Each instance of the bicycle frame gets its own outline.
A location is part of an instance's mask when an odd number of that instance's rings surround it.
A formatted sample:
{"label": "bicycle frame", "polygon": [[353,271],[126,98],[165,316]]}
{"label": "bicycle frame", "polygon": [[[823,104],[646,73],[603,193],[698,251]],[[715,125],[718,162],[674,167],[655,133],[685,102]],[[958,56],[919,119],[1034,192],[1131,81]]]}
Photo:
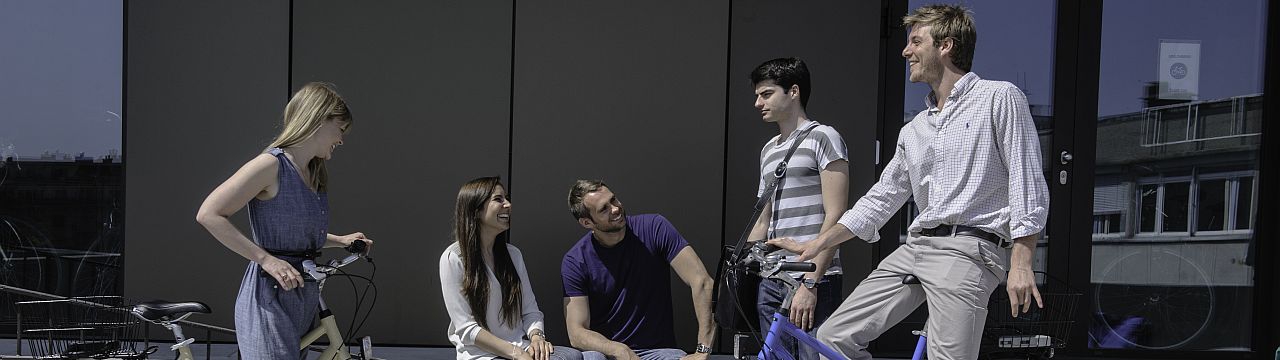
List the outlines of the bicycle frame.
{"label": "bicycle frame", "polygon": [[[344,339],[338,326],[334,315],[328,308],[322,297],[320,303],[320,321],[318,326],[310,331],[301,338],[300,350],[305,350],[323,336],[328,340],[328,345],[321,353],[319,359],[328,360],[348,360],[352,358],[351,354],[344,349]],[[169,323],[161,324],[175,333],[175,344],[170,348],[178,353],[178,360],[195,360],[189,347],[195,338],[185,338],[181,328],[176,322],[181,319]],[[323,289],[323,283],[321,283],[321,289]]]}
{"label": "bicycle frame", "polygon": [[194,360],[194,357],[189,347],[189,345],[195,341],[195,338],[186,338],[179,323],[183,321],[193,313],[186,313],[176,318],[170,319],[150,320],[143,318],[143,320],[158,325],[165,327],[173,332],[175,339],[175,343],[169,347],[170,349],[177,352],[177,360]]}
{"label": "bicycle frame", "polygon": [[788,294],[783,301],[778,311],[773,314],[772,321],[761,350],[758,354],[758,359],[767,360],[795,360],[794,356],[783,347],[783,336],[790,336],[806,346],[815,349],[828,359],[839,360],[848,359],[792,324],[788,316],[791,300],[800,284],[785,272],[790,271],[814,271],[814,264],[786,262],[776,256],[766,255],[772,251],[764,247],[761,243],[754,244],[748,254],[747,265],[749,269],[753,266],[759,266],[758,274],[763,278],[772,278],[782,281],[788,290]]}
{"label": "bicycle frame", "polygon": [[[320,324],[315,328],[310,331],[301,338],[300,350],[305,350],[323,335],[328,339],[328,345],[321,353],[319,359],[326,360],[347,360],[351,358],[351,354],[344,349],[345,345],[341,332],[336,323],[335,317],[329,309],[322,297],[320,300]],[[323,284],[321,284],[321,291],[323,291]]]}
{"label": "bicycle frame", "polygon": [[782,310],[773,315],[773,320],[761,350],[757,357],[763,360],[794,360],[793,356],[783,347],[783,336],[790,336],[799,342],[816,350],[828,359],[843,360],[847,358],[817,340],[791,323],[788,316],[784,315]]}
{"label": "bicycle frame", "polygon": [[[345,348],[346,344],[333,314],[329,309],[323,297],[324,285],[330,274],[338,269],[355,261],[361,257],[364,250],[363,241],[360,246],[355,249],[347,248],[352,254],[341,260],[336,259],[332,260],[325,266],[319,266],[310,260],[304,261],[303,266],[307,274],[318,282],[320,297],[319,301],[320,313],[319,311],[320,322],[318,326],[310,331],[301,338],[299,350],[306,350],[317,340],[323,336],[328,340],[328,345],[321,353],[319,360],[348,360],[353,357]],[[372,350],[362,347],[362,354],[369,354]]]}
{"label": "bicycle frame", "polygon": [[177,342],[170,348],[177,351],[178,351],[178,360],[195,360],[189,346],[190,344],[194,342],[194,338],[184,338],[181,327],[175,323],[172,323],[163,325],[173,331]]}
{"label": "bicycle frame", "polygon": [[[328,345],[321,351],[320,360],[348,360],[353,358],[352,354],[345,349],[346,345],[333,313],[329,309],[323,297],[323,292],[325,281],[334,271],[359,259],[364,251],[364,247],[362,243],[359,247],[351,246],[346,249],[352,254],[340,260],[336,259],[331,260],[327,265],[318,265],[309,259],[303,262],[304,273],[316,281],[321,295],[319,302],[320,310],[319,314],[320,320],[319,325],[311,330],[300,339],[300,350],[306,350],[323,336],[328,340]],[[184,339],[181,328],[175,323],[160,324],[174,331],[176,342],[171,348],[179,353],[178,360],[193,360],[189,345],[195,339]],[[362,358],[369,358],[373,355],[366,338],[362,343]]]}

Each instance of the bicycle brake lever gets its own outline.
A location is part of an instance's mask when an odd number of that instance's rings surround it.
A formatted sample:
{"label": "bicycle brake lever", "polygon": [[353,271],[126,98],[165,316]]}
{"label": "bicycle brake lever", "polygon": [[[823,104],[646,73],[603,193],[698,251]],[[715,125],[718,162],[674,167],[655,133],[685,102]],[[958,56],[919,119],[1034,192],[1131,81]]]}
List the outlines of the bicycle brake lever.
{"label": "bicycle brake lever", "polygon": [[318,265],[312,260],[308,259],[303,261],[302,266],[305,272],[315,280],[318,281],[323,279],[328,276],[324,272],[320,270]]}
{"label": "bicycle brake lever", "polygon": [[349,264],[359,259],[361,255],[357,254],[351,254],[344,258],[340,262],[335,260],[336,264],[330,265],[335,268],[344,266]]}

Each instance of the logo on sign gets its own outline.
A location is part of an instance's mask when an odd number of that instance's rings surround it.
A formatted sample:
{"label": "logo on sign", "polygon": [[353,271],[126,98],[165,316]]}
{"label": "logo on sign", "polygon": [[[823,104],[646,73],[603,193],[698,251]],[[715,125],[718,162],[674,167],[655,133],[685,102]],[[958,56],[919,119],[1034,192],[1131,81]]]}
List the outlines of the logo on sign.
{"label": "logo on sign", "polygon": [[1180,62],[1179,63],[1175,63],[1170,66],[1169,73],[1174,79],[1183,79],[1188,73],[1188,69],[1186,65]]}

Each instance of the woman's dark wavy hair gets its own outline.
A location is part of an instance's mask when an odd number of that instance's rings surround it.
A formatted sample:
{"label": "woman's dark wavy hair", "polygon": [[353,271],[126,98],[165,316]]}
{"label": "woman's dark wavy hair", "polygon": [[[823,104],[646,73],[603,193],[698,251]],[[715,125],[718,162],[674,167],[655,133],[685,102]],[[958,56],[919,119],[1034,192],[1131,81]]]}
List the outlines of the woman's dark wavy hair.
{"label": "woman's dark wavy hair", "polygon": [[[482,244],[480,237],[481,218],[486,207],[487,201],[491,201],[496,188],[502,185],[499,177],[484,177],[471,180],[462,186],[457,196],[453,225],[453,237],[459,244],[464,272],[461,293],[467,301],[477,322],[485,329],[490,329],[485,316],[490,295],[487,272],[482,255]],[[501,319],[503,323],[512,326],[520,322],[522,311],[522,292],[521,281],[507,249],[509,230],[498,234],[493,244],[493,272],[502,291],[501,297],[502,301]]]}

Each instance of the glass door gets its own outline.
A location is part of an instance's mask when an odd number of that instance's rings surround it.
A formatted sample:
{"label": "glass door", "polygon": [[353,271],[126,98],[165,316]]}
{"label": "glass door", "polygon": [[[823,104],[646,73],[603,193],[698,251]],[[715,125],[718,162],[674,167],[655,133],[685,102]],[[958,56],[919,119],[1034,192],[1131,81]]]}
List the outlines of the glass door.
{"label": "glass door", "polygon": [[1266,1],[1144,0],[1103,2],[1097,101],[1095,178],[1092,218],[1088,343],[1090,349],[1111,349],[1197,351],[1250,350],[1253,275],[1252,260],[1247,257],[1256,212],[1257,160],[1260,141]]}

